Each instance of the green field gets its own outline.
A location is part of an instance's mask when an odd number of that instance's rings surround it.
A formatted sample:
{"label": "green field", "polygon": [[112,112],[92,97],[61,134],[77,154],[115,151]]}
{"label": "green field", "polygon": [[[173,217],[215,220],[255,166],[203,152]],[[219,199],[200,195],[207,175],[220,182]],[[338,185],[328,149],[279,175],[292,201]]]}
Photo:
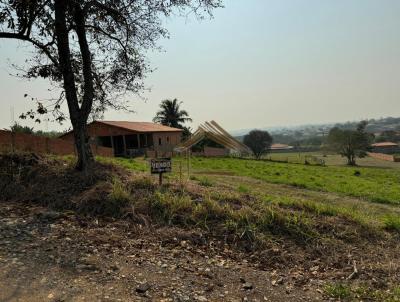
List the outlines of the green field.
{"label": "green field", "polygon": [[[326,166],[314,166],[298,164],[228,158],[192,158],[190,166],[192,174],[224,174],[249,177],[255,179],[268,183],[283,184],[295,187],[318,191],[337,193],[344,195],[351,196],[374,202],[392,204],[400,204],[400,170],[396,169],[390,169],[366,167]],[[112,159],[121,165],[134,170],[147,171],[148,169],[147,163],[142,159]],[[180,161],[181,163],[183,172],[187,172],[187,164],[185,159],[176,158],[174,161],[174,167],[175,175],[179,170]]]}

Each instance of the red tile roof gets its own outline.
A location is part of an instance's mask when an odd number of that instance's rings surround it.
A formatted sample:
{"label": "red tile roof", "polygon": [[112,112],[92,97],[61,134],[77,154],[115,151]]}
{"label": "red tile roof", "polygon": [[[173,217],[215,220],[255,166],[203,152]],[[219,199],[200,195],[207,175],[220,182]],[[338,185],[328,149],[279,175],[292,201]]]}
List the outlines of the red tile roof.
{"label": "red tile roof", "polygon": [[398,144],[391,142],[381,142],[379,143],[375,143],[371,145],[374,147],[394,147],[398,146]]}
{"label": "red tile roof", "polygon": [[282,144],[276,143],[277,144],[272,144],[270,148],[270,149],[274,150],[275,149],[292,149],[293,147],[286,144]]}
{"label": "red tile roof", "polygon": [[119,121],[96,121],[96,122],[108,125],[125,129],[138,132],[181,132],[184,130],[180,129],[149,122],[141,122]]}

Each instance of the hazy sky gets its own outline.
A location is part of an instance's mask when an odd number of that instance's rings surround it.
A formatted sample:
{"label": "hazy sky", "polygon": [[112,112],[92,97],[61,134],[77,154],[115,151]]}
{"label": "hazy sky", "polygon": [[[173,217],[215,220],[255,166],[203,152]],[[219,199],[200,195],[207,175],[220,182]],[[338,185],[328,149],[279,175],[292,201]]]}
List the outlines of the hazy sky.
{"label": "hazy sky", "polygon": [[[108,112],[105,119],[119,120],[150,121],[163,98],[179,98],[194,120],[193,127],[204,121],[214,119],[229,130],[246,128],[343,121],[386,116],[400,116],[400,0],[226,0],[225,8],[215,11],[214,19],[199,21],[195,19],[175,18],[168,20],[167,27],[170,31],[171,39],[159,41],[166,52],[151,54],[148,59],[157,70],[147,78],[146,83],[153,91],[145,94],[147,102],[134,98],[131,105],[138,113],[132,114]],[[0,40],[0,85],[1,93],[0,128],[8,127],[11,122],[10,107],[14,106],[15,116],[31,106],[23,96],[26,91],[34,96],[41,97],[48,95],[46,81],[26,82],[8,75],[12,70],[9,62],[23,62],[27,49],[16,43]],[[60,127],[49,123],[48,129]]]}

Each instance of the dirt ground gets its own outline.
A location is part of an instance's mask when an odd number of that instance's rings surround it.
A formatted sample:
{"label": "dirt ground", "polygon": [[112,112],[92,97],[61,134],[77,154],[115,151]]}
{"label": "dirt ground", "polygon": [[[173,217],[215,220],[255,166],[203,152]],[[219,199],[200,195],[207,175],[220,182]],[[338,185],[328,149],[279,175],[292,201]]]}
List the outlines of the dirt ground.
{"label": "dirt ground", "polygon": [[20,203],[0,202],[0,301],[183,301],[317,301],[323,299],[318,281],[313,281],[303,284],[301,275],[281,275],[275,271],[266,271],[247,261],[247,257],[229,249],[220,242],[208,241],[195,232],[187,233],[173,228],[155,230],[119,221],[83,221],[71,213],[63,214],[43,208]]}

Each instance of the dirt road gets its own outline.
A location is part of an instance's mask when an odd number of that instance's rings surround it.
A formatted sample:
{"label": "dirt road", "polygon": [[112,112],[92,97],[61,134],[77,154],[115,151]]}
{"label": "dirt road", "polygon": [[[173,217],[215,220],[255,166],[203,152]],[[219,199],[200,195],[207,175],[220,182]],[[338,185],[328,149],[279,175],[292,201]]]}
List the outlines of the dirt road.
{"label": "dirt road", "polygon": [[152,229],[121,221],[81,220],[72,213],[61,213],[49,211],[48,209],[19,203],[0,202],[0,301],[183,301],[313,301],[322,300],[321,285],[316,281],[303,282],[301,274],[282,274],[273,270],[263,270],[243,255],[218,242],[208,240],[195,232],[186,233],[178,229]]}

